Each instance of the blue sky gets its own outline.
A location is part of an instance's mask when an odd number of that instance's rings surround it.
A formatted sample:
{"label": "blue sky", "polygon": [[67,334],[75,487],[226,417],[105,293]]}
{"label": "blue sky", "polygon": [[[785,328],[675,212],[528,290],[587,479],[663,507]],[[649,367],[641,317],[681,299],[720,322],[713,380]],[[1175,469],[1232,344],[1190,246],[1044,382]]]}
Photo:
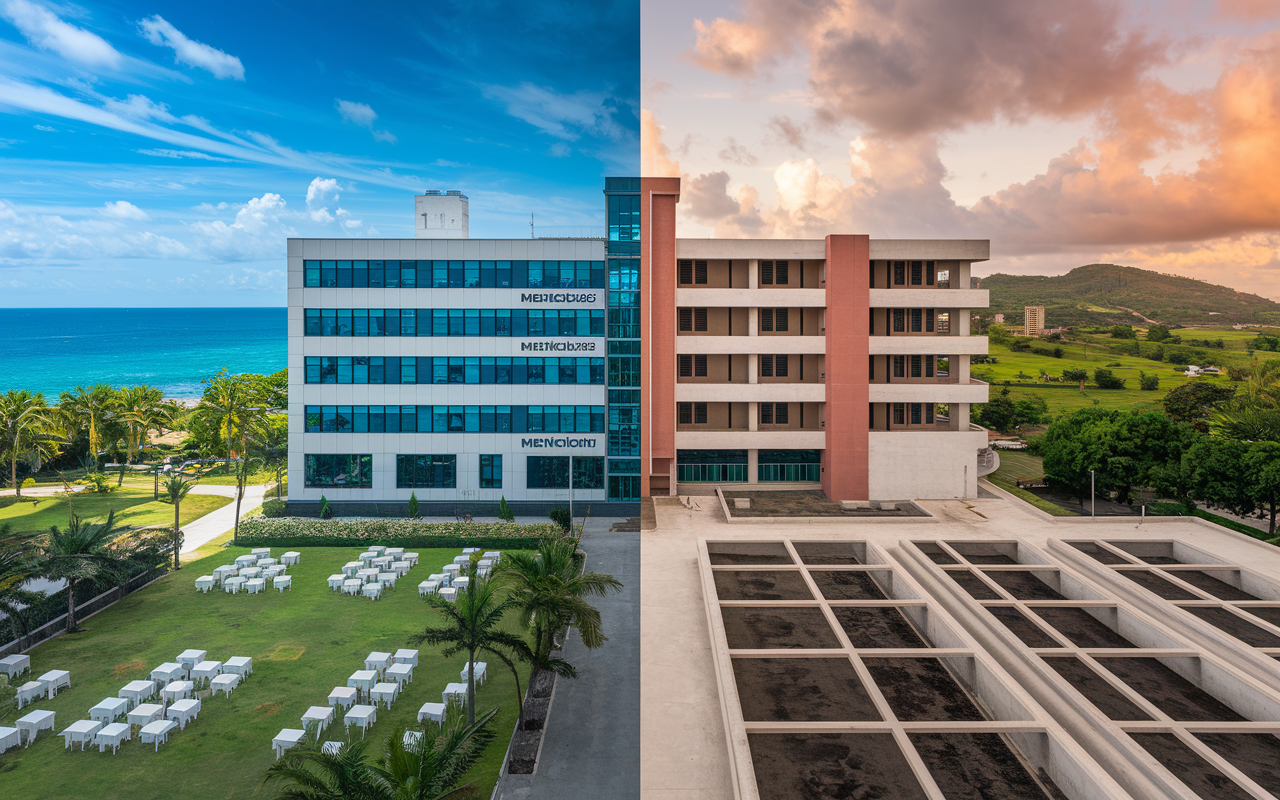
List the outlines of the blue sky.
{"label": "blue sky", "polygon": [[0,307],[284,305],[284,239],[289,236],[412,237],[412,194],[425,189],[461,189],[469,196],[472,237],[528,237],[531,211],[541,226],[602,226],[602,176],[639,173],[640,42],[638,1],[377,3],[225,2],[218,4],[135,2],[81,4],[0,0]]}

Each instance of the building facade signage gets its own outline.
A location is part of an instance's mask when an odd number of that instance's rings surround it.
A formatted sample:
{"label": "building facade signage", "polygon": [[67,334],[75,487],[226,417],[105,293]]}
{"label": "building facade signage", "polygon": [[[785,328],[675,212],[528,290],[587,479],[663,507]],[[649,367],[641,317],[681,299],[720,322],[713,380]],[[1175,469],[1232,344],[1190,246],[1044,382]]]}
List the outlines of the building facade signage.
{"label": "building facade signage", "polygon": [[594,353],[598,351],[598,342],[589,340],[583,341],[570,341],[539,340],[535,341],[521,341],[521,352],[575,352]]}
{"label": "building facade signage", "polygon": [[526,448],[594,448],[597,440],[593,438],[521,438],[521,447]]}
{"label": "building facade signage", "polygon": [[521,293],[521,302],[526,303],[583,303],[594,304],[597,300],[597,294],[593,293]]}

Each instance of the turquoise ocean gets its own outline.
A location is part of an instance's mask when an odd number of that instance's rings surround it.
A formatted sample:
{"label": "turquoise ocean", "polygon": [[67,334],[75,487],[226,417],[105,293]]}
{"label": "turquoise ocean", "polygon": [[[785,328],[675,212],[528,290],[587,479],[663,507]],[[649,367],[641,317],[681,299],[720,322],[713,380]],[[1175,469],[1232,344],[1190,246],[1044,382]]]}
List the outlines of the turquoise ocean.
{"label": "turquoise ocean", "polygon": [[199,398],[203,390],[202,380],[225,368],[234,373],[273,373],[287,366],[287,308],[231,308],[113,309],[0,309],[0,392],[18,388],[43,392],[48,402],[55,403],[60,392],[101,382],[116,386],[146,384],[161,388],[169,398],[187,400]]}

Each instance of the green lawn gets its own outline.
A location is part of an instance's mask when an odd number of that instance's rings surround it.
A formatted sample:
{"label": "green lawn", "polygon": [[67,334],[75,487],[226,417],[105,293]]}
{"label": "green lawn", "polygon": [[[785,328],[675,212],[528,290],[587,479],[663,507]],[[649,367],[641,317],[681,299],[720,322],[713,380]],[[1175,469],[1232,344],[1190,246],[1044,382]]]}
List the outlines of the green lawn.
{"label": "green lawn", "polygon": [[[210,659],[253,656],[255,672],[230,697],[203,698],[200,716],[183,731],[175,731],[158,753],[133,739],[116,754],[64,750],[62,739],[44,732],[30,749],[12,750],[0,757],[5,797],[110,799],[275,797],[275,789],[259,787],[262,773],[275,760],[270,740],[283,728],[301,728],[300,717],[310,705],[325,705],[331,688],[344,685],[370,651],[394,651],[436,618],[417,594],[417,584],[462,550],[421,550],[420,564],[379,601],[338,595],[327,589],[326,578],[358,555],[359,548],[302,548],[302,563],[290,569],[295,588],[282,594],[273,590],[257,595],[195,592],[194,579],[248,551],[232,547],[184,568],[85,622],[86,631],[50,641],[30,653],[35,676],[55,668],[70,670],[72,689],[19,711],[11,700],[0,706],[0,726],[34,709],[55,710],[57,732],[85,717],[90,707],[189,647],[208,650]],[[457,682],[466,656],[442,657],[424,646],[413,679],[390,711],[381,709],[368,737],[383,740],[396,724],[415,726],[417,710],[427,701],[439,702],[446,683]],[[513,675],[490,658],[488,682],[478,690],[477,709],[501,708],[495,724],[500,734],[468,778],[478,780],[483,798],[491,794],[517,713]],[[322,738],[339,741],[343,736],[340,717]]]}
{"label": "green lawn", "polygon": [[[71,502],[76,515],[86,519],[105,519],[109,511],[115,510],[117,523],[127,527],[143,527],[153,525],[173,524],[173,508],[171,504],[152,500],[153,492],[151,488],[134,488],[127,481],[125,486],[108,494],[100,494],[87,491],[75,494]],[[21,502],[0,510],[0,524],[11,523],[15,533],[27,531],[47,531],[51,525],[66,526],[69,517],[67,496],[41,498],[37,503]],[[182,501],[180,509],[181,524],[186,524],[230,503],[232,498],[192,494]]]}
{"label": "green lawn", "polygon": [[1044,475],[1042,458],[1022,452],[1010,451],[999,451],[1000,468],[987,477],[990,481],[1003,489],[1036,507],[1055,516],[1075,516],[1075,514],[1030,492],[1016,487],[1016,480],[1041,480]]}

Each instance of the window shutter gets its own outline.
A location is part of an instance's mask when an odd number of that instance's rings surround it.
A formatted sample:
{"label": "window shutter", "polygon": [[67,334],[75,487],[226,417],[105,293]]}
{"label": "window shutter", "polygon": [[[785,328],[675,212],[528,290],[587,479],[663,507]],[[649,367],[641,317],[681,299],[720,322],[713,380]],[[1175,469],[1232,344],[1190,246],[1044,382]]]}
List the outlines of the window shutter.
{"label": "window shutter", "polygon": [[916,286],[923,284],[923,262],[919,261],[911,261],[911,285]]}
{"label": "window shutter", "polygon": [[679,282],[682,284],[693,284],[693,262],[690,260],[678,260],[679,274]]}
{"label": "window shutter", "polygon": [[784,354],[775,356],[775,377],[788,377],[788,356]]}
{"label": "window shutter", "polygon": [[895,261],[893,264],[893,285],[906,285],[906,262],[902,261]]}
{"label": "window shutter", "polygon": [[775,331],[784,332],[788,330],[788,308],[779,308],[775,310],[774,319]]}
{"label": "window shutter", "polygon": [[760,261],[760,285],[774,285],[774,261]]}
{"label": "window shutter", "polygon": [[692,356],[684,354],[679,356],[679,377],[691,377],[693,373],[692,360]]}
{"label": "window shutter", "polygon": [[761,331],[773,331],[773,309],[761,308],[759,311],[760,319],[759,323]]}
{"label": "window shutter", "polygon": [[775,424],[783,425],[788,424],[788,403],[776,403],[774,409],[774,414]]}
{"label": "window shutter", "polygon": [[694,311],[694,331],[708,331],[707,318],[707,308],[696,308]]}
{"label": "window shutter", "polygon": [[693,331],[693,322],[692,309],[688,308],[679,308],[679,324],[678,326],[680,331]]}
{"label": "window shutter", "polygon": [[693,420],[692,404],[687,402],[678,403],[678,420],[679,424],[692,424]]}
{"label": "window shutter", "polygon": [[706,377],[708,373],[707,368],[707,356],[704,354],[699,354],[694,356],[693,357],[693,373],[695,377]]}
{"label": "window shutter", "polygon": [[760,424],[773,424],[773,404],[769,403],[760,403]]}
{"label": "window shutter", "polygon": [[694,403],[694,424],[706,424],[708,420],[707,417],[707,403]]}
{"label": "window shutter", "polygon": [[774,357],[771,355],[760,355],[760,375],[763,377],[773,377],[773,369]]}
{"label": "window shutter", "polygon": [[926,332],[934,332],[935,328],[935,311],[933,308],[925,309],[925,328]]}
{"label": "window shutter", "polygon": [[789,261],[777,261],[775,265],[775,281],[777,285],[787,285],[789,282],[788,276],[789,272]]}
{"label": "window shutter", "polygon": [[703,260],[699,260],[694,263],[694,283],[704,285],[708,283],[708,268],[707,261]]}

